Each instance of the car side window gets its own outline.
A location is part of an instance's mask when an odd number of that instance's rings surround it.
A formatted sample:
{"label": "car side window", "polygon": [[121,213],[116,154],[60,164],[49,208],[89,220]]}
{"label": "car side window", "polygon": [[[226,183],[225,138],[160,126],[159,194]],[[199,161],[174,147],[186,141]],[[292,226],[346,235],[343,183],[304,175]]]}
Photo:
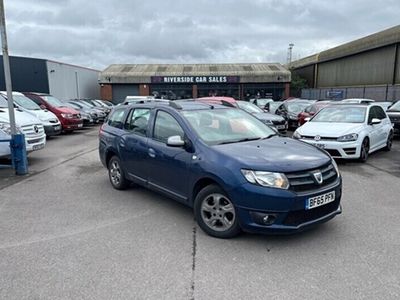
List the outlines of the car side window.
{"label": "car side window", "polygon": [[122,129],[123,125],[123,122],[124,110],[120,109],[113,112],[112,114],[108,119],[107,123],[108,125],[113,127]]}
{"label": "car side window", "polygon": [[368,119],[368,123],[369,125],[372,121],[372,119],[377,118],[378,118],[377,114],[376,113],[375,107],[371,107],[369,111]]}
{"label": "car side window", "polygon": [[166,112],[162,111],[158,111],[156,116],[154,128],[153,138],[158,141],[165,143],[167,143],[168,138],[172,136],[180,136],[183,140],[184,136],[184,132],[183,130],[177,121],[173,116]]}
{"label": "car side window", "polygon": [[146,136],[149,122],[150,114],[150,109],[146,108],[136,108],[131,110],[124,126],[124,129],[140,135]]}

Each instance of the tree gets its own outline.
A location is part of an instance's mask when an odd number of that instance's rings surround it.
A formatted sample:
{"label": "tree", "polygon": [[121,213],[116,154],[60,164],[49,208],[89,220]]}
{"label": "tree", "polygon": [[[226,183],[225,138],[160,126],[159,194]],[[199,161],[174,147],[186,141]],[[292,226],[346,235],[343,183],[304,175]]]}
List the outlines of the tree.
{"label": "tree", "polygon": [[301,95],[301,90],[309,87],[306,79],[302,77],[297,74],[292,72],[292,75],[290,87],[290,95],[296,97],[300,97]]}

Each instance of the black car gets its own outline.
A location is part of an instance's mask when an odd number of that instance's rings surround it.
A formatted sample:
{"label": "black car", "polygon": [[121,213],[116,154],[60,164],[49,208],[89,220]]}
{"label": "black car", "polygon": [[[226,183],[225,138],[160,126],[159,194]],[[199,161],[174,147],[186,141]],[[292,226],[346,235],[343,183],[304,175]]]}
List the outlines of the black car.
{"label": "black car", "polygon": [[299,119],[298,115],[307,107],[311,104],[313,103],[313,101],[305,100],[288,100],[286,101],[285,101],[276,109],[275,114],[279,115],[285,118],[288,122],[288,127],[291,128],[297,128],[298,126],[298,119]]}
{"label": "black car", "polygon": [[393,125],[395,135],[396,134],[400,134],[400,100],[398,101],[397,101],[392,105],[390,106],[386,112],[386,113],[389,117]]}

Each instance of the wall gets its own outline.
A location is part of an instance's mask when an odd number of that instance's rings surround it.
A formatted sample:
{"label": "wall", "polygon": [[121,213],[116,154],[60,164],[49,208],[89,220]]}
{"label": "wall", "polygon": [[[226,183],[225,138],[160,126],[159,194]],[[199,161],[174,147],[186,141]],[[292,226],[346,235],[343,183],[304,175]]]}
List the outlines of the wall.
{"label": "wall", "polygon": [[[10,56],[10,63],[12,87],[14,91],[25,92],[37,92],[48,93],[49,89],[47,77],[46,61],[41,59],[28,58],[22,57],[16,57]],[[5,90],[5,84],[3,62],[3,58],[4,57],[0,56],[0,90]]]}
{"label": "wall", "polygon": [[79,98],[93,98],[97,99],[100,98],[100,87],[98,83],[98,79],[99,71],[61,63],[51,61],[47,61],[47,72],[49,80],[49,93],[58,98],[63,100]]}
{"label": "wall", "polygon": [[393,79],[393,70],[395,58],[395,45],[389,46],[362,53],[347,57],[342,58],[327,62],[320,62],[318,65],[318,72],[317,87],[320,88],[326,87],[349,86],[372,85],[391,84]]}

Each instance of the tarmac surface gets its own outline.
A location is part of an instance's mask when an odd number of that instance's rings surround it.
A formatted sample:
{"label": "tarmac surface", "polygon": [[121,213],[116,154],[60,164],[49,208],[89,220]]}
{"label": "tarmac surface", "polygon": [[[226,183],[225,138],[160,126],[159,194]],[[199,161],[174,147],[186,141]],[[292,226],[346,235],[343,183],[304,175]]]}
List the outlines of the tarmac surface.
{"label": "tarmac surface", "polygon": [[50,139],[45,149],[29,155],[30,175],[22,177],[13,176],[11,170],[0,168],[0,299],[400,299],[400,139],[396,140],[392,151],[373,154],[365,164],[354,162],[339,162],[344,184],[342,203],[343,213],[327,223],[304,233],[287,236],[271,236],[244,234],[235,239],[221,240],[207,236],[195,223],[191,209],[143,188],[134,188],[124,191],[114,190],[109,183],[106,169],[100,163],[97,151],[97,127],[88,130]]}

